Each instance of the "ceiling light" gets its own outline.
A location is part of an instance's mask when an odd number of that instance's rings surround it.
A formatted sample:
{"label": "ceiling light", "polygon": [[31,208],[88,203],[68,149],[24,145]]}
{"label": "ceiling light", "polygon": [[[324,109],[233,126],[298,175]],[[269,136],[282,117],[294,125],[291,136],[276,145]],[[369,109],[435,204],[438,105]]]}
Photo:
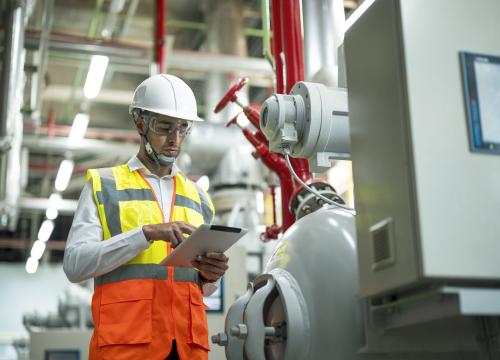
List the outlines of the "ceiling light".
{"label": "ceiling light", "polygon": [[200,186],[203,190],[208,191],[210,184],[210,182],[208,176],[204,175],[203,174],[196,182],[196,184]]}
{"label": "ceiling light", "polygon": [[39,261],[36,259],[30,257],[27,259],[26,266],[26,271],[31,274],[35,273],[37,270]]}
{"label": "ceiling light", "polygon": [[66,159],[62,161],[57,174],[55,182],[55,187],[57,191],[64,191],[67,187],[73,171],[74,166],[74,162],[71,160]]}
{"label": "ceiling light", "polygon": [[45,242],[41,241],[42,240],[38,240],[36,241],[35,241],[31,250],[31,258],[38,260],[41,258],[45,250],[46,246]]}
{"label": "ceiling light", "polygon": [[50,220],[55,220],[58,216],[58,212],[57,208],[53,207],[48,207],[46,211],[46,218]]}
{"label": "ceiling light", "polygon": [[38,239],[44,242],[48,241],[51,235],[54,228],[54,222],[50,220],[45,220],[42,224],[39,230],[38,235]]}
{"label": "ceiling light", "polygon": [[58,193],[52,193],[49,198],[49,206],[59,208],[60,204],[62,200],[62,196]]}
{"label": "ceiling light", "polygon": [[84,86],[84,95],[87,99],[91,99],[95,98],[98,94],[101,88],[104,76],[108,65],[109,59],[107,56],[99,55],[93,55],[91,61],[91,62]]}
{"label": "ceiling light", "polygon": [[68,141],[72,144],[76,142],[78,142],[84,138],[87,128],[89,121],[89,115],[87,114],[79,113],[75,116],[71,130],[69,134]]}

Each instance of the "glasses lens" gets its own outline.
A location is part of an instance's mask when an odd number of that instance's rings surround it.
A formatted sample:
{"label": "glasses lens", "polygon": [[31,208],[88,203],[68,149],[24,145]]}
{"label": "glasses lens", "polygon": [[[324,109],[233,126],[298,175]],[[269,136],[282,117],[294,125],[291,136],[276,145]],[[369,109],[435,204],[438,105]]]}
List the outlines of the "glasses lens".
{"label": "glasses lens", "polygon": [[185,136],[189,131],[191,129],[192,123],[191,121],[180,121],[182,122],[176,121],[166,120],[153,117],[150,122],[150,129],[155,132],[162,135],[167,135],[172,134],[178,130],[180,136]]}

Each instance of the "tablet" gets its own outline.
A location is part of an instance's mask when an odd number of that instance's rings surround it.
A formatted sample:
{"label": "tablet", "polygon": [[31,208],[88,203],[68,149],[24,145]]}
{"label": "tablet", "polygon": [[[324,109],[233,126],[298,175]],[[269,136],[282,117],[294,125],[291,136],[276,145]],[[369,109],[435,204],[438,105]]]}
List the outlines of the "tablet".
{"label": "tablet", "polygon": [[225,252],[247,233],[247,229],[223,226],[221,225],[212,225],[204,224],[199,227],[187,238],[170,253],[165,259],[160,262],[160,265],[180,267],[194,267],[191,263],[198,255],[203,255],[209,252]]}

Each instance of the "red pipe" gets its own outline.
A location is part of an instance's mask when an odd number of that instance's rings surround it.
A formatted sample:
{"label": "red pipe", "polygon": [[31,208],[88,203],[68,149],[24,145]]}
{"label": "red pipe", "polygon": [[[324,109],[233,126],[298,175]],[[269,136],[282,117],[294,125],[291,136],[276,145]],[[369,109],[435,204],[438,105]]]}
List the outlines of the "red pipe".
{"label": "red pipe", "polygon": [[243,128],[242,131],[244,135],[255,148],[257,150],[254,154],[255,157],[260,159],[267,167],[277,175],[280,181],[281,196],[282,202],[282,226],[283,232],[291,226],[295,222],[295,218],[289,209],[289,203],[294,190],[294,185],[292,180],[292,176],[282,156],[269,151],[266,145],[262,144],[252,132],[246,128]]}
{"label": "red pipe", "polygon": [[[38,163],[34,162],[30,162],[28,166],[30,171],[31,170],[42,171],[48,173],[56,173],[59,169],[59,164],[55,165],[56,164]],[[81,174],[85,174],[88,168],[87,166],[76,166],[73,172],[76,173]]]}
{"label": "red pipe", "polygon": [[[301,23],[301,15],[300,0],[279,0],[280,6],[281,30],[286,72],[286,86],[285,88],[287,95],[297,82],[304,80],[304,56],[303,41]],[[312,177],[307,160],[292,158],[290,161],[297,175],[305,182],[310,181]],[[273,9],[273,19],[275,15]]]}
{"label": "red pipe", "polygon": [[281,27],[286,74],[286,85],[285,90],[288,95],[296,82],[304,80],[304,56],[303,41],[301,23],[300,0],[280,0],[281,6],[281,16],[282,20]]}
{"label": "red pipe", "polygon": [[275,185],[271,185],[270,188],[270,193],[272,198],[273,210],[273,223],[276,224],[277,217],[276,206],[276,187]]}
{"label": "red pipe", "polygon": [[252,105],[248,105],[243,108],[243,111],[245,115],[257,130],[254,134],[259,141],[267,146],[268,142],[268,140],[260,129],[260,112],[252,107]]}
{"label": "red pipe", "polygon": [[47,136],[51,138],[52,137],[54,136],[55,132],[55,122],[56,118],[55,117],[55,113],[53,109],[51,109],[49,115],[47,123]]}
{"label": "red pipe", "polygon": [[165,0],[156,0],[155,28],[155,61],[157,64],[159,73],[165,73]]}
{"label": "red pipe", "polygon": [[[140,137],[137,133],[130,131],[121,131],[114,129],[108,129],[88,128],[85,134],[85,138],[112,140],[119,141],[140,142]],[[39,126],[32,124],[28,123],[23,126],[26,133],[32,133],[42,134],[46,133],[48,136],[49,130],[49,126]],[[71,130],[71,126],[58,125],[54,125],[52,129],[54,135],[64,136],[68,136]]]}

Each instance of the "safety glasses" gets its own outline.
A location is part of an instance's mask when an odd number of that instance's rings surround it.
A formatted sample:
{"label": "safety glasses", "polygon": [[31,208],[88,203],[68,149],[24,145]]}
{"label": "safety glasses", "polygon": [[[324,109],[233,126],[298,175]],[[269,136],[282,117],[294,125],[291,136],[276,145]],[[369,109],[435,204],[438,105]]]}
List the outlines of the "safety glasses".
{"label": "safety glasses", "polygon": [[192,121],[178,120],[179,121],[163,119],[152,116],[149,122],[149,129],[154,132],[160,135],[170,135],[178,131],[179,136],[183,137],[189,134],[192,126]]}

